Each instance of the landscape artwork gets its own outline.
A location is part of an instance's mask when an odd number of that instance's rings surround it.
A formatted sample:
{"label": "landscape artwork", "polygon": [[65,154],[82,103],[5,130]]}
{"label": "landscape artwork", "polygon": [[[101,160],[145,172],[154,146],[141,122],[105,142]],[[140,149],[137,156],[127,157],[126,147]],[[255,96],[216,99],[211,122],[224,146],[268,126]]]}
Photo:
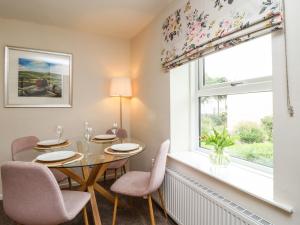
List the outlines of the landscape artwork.
{"label": "landscape artwork", "polygon": [[72,54],[34,49],[10,46],[5,46],[5,60],[4,85],[5,93],[4,97],[5,107],[10,107],[14,108],[21,107],[41,107],[46,108],[50,107],[63,108],[68,108],[72,107]]}
{"label": "landscape artwork", "polygon": [[43,61],[39,61],[34,59],[24,58],[19,58],[18,61],[19,66],[18,71],[18,97],[38,97],[61,98],[62,96],[63,78],[63,74],[66,69],[64,65]]}

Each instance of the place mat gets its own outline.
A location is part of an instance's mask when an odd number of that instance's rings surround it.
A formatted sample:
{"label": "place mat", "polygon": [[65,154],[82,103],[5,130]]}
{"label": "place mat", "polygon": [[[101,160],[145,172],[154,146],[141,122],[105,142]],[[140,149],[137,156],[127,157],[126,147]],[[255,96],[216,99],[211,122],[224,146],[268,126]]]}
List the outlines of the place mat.
{"label": "place mat", "polygon": [[140,147],[138,149],[125,152],[120,152],[112,150],[109,146],[108,148],[105,148],[104,151],[105,153],[113,155],[127,155],[136,154],[142,151],[143,149],[144,148]]}
{"label": "place mat", "polygon": [[34,162],[42,164],[47,166],[48,167],[62,166],[63,165],[73,163],[81,160],[84,156],[82,153],[76,152],[76,153],[73,157],[63,160],[52,162],[46,162],[40,161],[36,159],[35,159],[31,162]]}
{"label": "place mat", "polygon": [[102,140],[93,138],[91,141],[92,142],[101,144],[104,143],[109,143],[114,142],[119,140],[119,138],[117,137],[113,139],[109,139],[105,140],[104,139]]}
{"label": "place mat", "polygon": [[40,146],[38,145],[33,148],[39,150],[43,150],[58,149],[67,147],[71,145],[71,142],[69,141],[67,141],[61,144],[49,146]]}

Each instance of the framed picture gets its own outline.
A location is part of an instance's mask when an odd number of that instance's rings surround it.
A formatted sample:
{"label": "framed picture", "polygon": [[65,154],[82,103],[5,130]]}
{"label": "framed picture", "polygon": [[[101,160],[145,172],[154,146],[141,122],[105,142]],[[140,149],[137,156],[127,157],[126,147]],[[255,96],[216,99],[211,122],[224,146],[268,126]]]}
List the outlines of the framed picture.
{"label": "framed picture", "polygon": [[61,53],[38,50],[6,46],[5,49],[5,77],[4,81],[5,99],[5,107],[72,107],[72,55],[70,54]]}

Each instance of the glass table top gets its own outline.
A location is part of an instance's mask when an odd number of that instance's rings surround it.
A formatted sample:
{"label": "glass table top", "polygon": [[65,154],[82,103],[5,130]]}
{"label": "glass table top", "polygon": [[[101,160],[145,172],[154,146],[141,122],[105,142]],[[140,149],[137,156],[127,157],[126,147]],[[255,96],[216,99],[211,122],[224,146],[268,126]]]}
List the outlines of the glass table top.
{"label": "glass table top", "polygon": [[[26,149],[14,155],[14,160],[19,161],[31,162],[35,160],[37,156],[46,153],[56,151],[71,151],[78,152],[83,154],[83,158],[77,162],[67,163],[60,165],[51,166],[51,168],[59,168],[57,167],[66,168],[71,168],[78,167],[91,166],[118,161],[123,159],[127,159],[136,155],[142,152],[145,148],[145,144],[138,140],[132,138],[120,139],[113,142],[99,143],[84,140],[84,138],[75,138],[71,139],[68,139],[71,144],[67,147],[56,149],[38,150],[34,148]],[[105,153],[104,150],[114,144],[118,144],[119,143],[136,143],[140,145],[141,151],[136,153],[126,154],[120,154],[116,155]]]}

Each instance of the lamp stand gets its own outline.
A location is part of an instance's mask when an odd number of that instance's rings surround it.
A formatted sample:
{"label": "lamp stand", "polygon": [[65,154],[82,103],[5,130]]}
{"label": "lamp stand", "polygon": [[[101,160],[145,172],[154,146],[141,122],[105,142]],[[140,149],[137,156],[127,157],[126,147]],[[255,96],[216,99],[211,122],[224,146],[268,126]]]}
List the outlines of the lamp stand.
{"label": "lamp stand", "polygon": [[120,96],[120,128],[122,129],[123,128],[122,125],[122,96]]}

